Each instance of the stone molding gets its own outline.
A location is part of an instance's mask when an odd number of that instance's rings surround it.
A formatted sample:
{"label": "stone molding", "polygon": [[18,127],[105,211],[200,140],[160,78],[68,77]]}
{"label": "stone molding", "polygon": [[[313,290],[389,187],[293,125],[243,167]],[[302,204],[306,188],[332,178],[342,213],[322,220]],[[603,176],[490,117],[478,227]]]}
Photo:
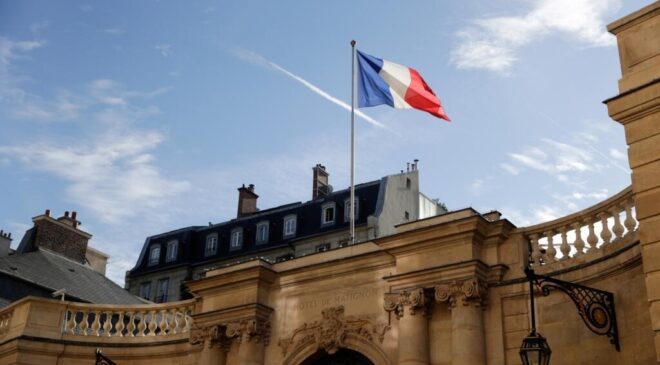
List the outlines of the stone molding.
{"label": "stone molding", "polygon": [[457,306],[459,301],[465,306],[473,305],[479,307],[485,307],[487,303],[487,285],[485,281],[477,278],[471,278],[464,280],[455,280],[449,283],[435,286],[435,300],[438,302],[448,302],[450,309]]}
{"label": "stone molding", "polygon": [[333,354],[337,352],[339,348],[346,347],[345,343],[347,336],[356,336],[370,342],[375,342],[382,343],[386,332],[390,329],[390,326],[376,322],[365,316],[345,316],[345,310],[343,305],[331,307],[322,310],[322,320],[310,323],[306,323],[294,330],[291,336],[280,340],[277,344],[282,348],[283,356],[286,356],[292,349],[304,346],[309,343],[314,343],[317,349],[321,349],[329,354]]}
{"label": "stone molding", "polygon": [[193,328],[191,330],[189,341],[191,345],[198,345],[205,346],[209,348],[220,348],[226,351],[228,351],[231,344],[231,340],[226,335],[224,326],[214,325],[203,327],[193,324]]}
{"label": "stone molding", "polygon": [[404,316],[405,308],[408,307],[408,314],[413,315],[420,314],[424,316],[431,314],[432,297],[424,288],[417,288],[409,290],[405,290],[395,293],[385,293],[384,298],[384,309],[389,312],[393,312],[399,319]]}
{"label": "stone molding", "polygon": [[244,342],[249,342],[253,341],[258,343],[263,341],[264,347],[268,345],[270,338],[271,326],[269,320],[255,318],[250,319],[246,319],[234,321],[227,323],[225,334],[227,338],[232,339],[239,343]]}

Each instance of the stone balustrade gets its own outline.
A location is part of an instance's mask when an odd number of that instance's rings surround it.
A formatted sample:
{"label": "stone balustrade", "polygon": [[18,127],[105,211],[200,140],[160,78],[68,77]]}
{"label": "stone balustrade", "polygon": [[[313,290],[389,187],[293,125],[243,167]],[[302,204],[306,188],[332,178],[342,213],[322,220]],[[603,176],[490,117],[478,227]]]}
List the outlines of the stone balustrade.
{"label": "stone balustrade", "polygon": [[635,210],[631,186],[612,197],[584,210],[555,220],[524,228],[522,230],[530,245],[530,261],[533,267],[544,267],[559,262],[581,257],[586,254],[603,249],[621,240],[637,230],[638,223],[634,214]]}
{"label": "stone balustrade", "polygon": [[33,297],[26,297],[9,305],[0,311],[0,339],[6,342],[14,338],[39,338],[49,341],[65,340],[82,345],[97,346],[103,343],[126,343],[152,345],[188,340],[192,325],[192,315],[195,309],[195,301],[191,300],[161,304],[119,305],[91,304],[62,301]]}
{"label": "stone balustrade", "polygon": [[189,332],[192,322],[191,316],[194,306],[194,302],[190,301],[162,304],[122,306],[112,305],[103,305],[72,303],[68,303],[63,323],[63,335],[68,336],[124,337],[167,336],[181,334]]}

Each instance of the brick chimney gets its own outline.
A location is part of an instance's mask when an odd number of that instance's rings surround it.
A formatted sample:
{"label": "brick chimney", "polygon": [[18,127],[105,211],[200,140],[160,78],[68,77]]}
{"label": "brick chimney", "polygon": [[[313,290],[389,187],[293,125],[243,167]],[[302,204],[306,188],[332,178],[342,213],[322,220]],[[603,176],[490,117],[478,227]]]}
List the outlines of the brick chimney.
{"label": "brick chimney", "polygon": [[331,188],[329,184],[329,175],[326,171],[325,166],[318,164],[313,168],[313,185],[312,198],[313,200],[319,198],[326,196],[331,192]]}
{"label": "brick chimney", "polygon": [[77,213],[73,211],[70,215],[67,210],[62,217],[55,219],[50,216],[50,212],[48,209],[45,214],[33,218],[34,227],[36,232],[35,237],[34,246],[50,250],[60,254],[81,263],[86,263],[85,257],[89,240],[92,236],[90,234],[79,229],[80,221],[77,220]]}
{"label": "brick chimney", "polygon": [[5,232],[2,230],[0,230],[0,257],[7,257],[9,254],[12,239],[11,237],[11,233]]}
{"label": "brick chimney", "polygon": [[250,184],[247,188],[243,183],[242,187],[238,188],[239,194],[238,201],[238,205],[237,216],[238,218],[254,213],[258,211],[257,207],[257,203],[258,195],[254,191],[254,185]]}

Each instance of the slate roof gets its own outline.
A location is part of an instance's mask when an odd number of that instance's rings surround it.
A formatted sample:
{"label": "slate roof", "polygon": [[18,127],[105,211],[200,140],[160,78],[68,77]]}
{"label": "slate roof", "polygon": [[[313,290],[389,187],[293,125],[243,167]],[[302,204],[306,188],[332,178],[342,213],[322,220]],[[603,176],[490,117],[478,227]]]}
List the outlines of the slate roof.
{"label": "slate roof", "polygon": [[[292,203],[256,212],[246,216],[209,226],[191,226],[148,237],[143,246],[135,267],[131,270],[129,275],[136,276],[144,273],[155,272],[183,265],[197,265],[237,257],[243,257],[247,255],[256,255],[260,252],[291,245],[299,240],[335,231],[348,229],[349,223],[344,217],[344,206],[351,193],[348,188],[331,193],[324,197],[305,202]],[[355,185],[358,213],[355,224],[359,226],[367,223],[367,217],[376,212],[383,179]],[[297,224],[295,237],[282,237],[283,218],[293,214],[297,216]],[[336,207],[335,224],[325,225],[321,223],[322,206],[333,201]],[[264,244],[255,244],[256,224],[263,221],[269,221],[269,241]],[[205,258],[204,251],[206,236],[214,233],[218,235],[218,252],[214,255]],[[243,246],[237,250],[229,250],[229,242],[231,231],[236,228],[243,228]],[[161,245],[161,256],[159,265],[148,266],[148,248],[157,244]],[[165,261],[166,245],[171,239],[179,242],[177,259],[170,262]]]}
{"label": "slate roof", "polygon": [[[0,275],[6,275],[24,281],[52,292],[60,289],[65,288],[67,297],[73,297],[83,302],[110,304],[144,304],[141,299],[131,294],[101,274],[86,266],[46,249],[39,248],[35,251],[23,253],[0,258]],[[0,304],[3,298],[0,298]]]}

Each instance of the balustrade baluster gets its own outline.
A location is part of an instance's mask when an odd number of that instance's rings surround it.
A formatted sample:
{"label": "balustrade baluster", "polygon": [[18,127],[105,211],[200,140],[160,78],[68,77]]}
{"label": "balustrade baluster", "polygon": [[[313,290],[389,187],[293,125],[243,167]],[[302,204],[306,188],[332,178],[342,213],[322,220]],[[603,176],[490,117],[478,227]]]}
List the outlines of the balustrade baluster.
{"label": "balustrade baluster", "polygon": [[532,234],[529,238],[532,252],[531,253],[531,257],[532,265],[535,266],[540,266],[541,264],[541,260],[540,260],[542,256],[538,242],[538,234]]}
{"label": "balustrade baluster", "polygon": [[112,324],[113,312],[109,311],[105,311],[107,312],[104,312],[105,316],[105,321],[102,327],[103,327],[103,334],[106,336],[111,336],[112,334]]}
{"label": "balustrade baluster", "polygon": [[75,312],[72,308],[71,310],[67,312],[69,317],[68,318],[65,324],[64,332],[70,334],[75,334],[75,328],[76,324],[75,319]]}
{"label": "balustrade baluster", "polygon": [[160,321],[158,325],[159,332],[158,335],[166,335],[167,333],[167,311],[163,309],[159,311]]}
{"label": "balustrade baluster", "polygon": [[636,221],[634,217],[633,219],[632,212],[632,208],[634,204],[633,200],[632,199],[625,201],[625,207],[626,217],[624,223],[625,226],[627,230],[627,234],[631,232],[635,229],[636,225]]}
{"label": "balustrade baluster", "polygon": [[137,327],[138,333],[137,331],[137,336],[141,336],[139,337],[145,336],[145,331],[147,327],[146,320],[146,311],[141,311],[139,312],[140,318],[139,323]]}
{"label": "balustrade baluster", "polygon": [[572,224],[572,228],[575,230],[575,234],[576,238],[575,237],[574,247],[576,248],[576,252],[575,257],[579,257],[585,253],[585,244],[582,238],[582,234],[581,230],[582,226],[583,226],[581,222],[576,222]]}
{"label": "balustrade baluster", "polygon": [[127,336],[132,337],[136,336],[135,335],[136,326],[135,321],[136,313],[135,311],[131,311],[127,314],[129,314],[129,319],[127,329]]}
{"label": "balustrade baluster", "polygon": [[114,327],[115,332],[115,336],[122,337],[124,336],[123,331],[125,327],[124,320],[124,311],[120,311],[119,313],[118,311],[118,318],[116,323]]}
{"label": "balustrade baluster", "polygon": [[544,232],[548,242],[545,256],[546,262],[551,263],[555,262],[557,253],[553,240],[554,240],[554,231],[546,231],[548,232]]}
{"label": "balustrade baluster", "polygon": [[615,237],[615,239],[624,237],[623,236],[624,228],[622,224],[621,223],[620,218],[621,208],[618,206],[614,206],[610,211],[614,218],[614,224],[612,228],[612,232],[614,233]]}
{"label": "balustrade baluster", "polygon": [[608,222],[608,214],[605,212],[603,212],[598,215],[601,219],[602,229],[600,236],[603,240],[603,245],[607,245],[611,242],[612,234],[609,227]]}
{"label": "balustrade baluster", "polygon": [[149,331],[148,337],[149,336],[154,336],[157,325],[157,320],[156,311],[153,310],[149,312],[150,314],[149,327],[148,325]]}
{"label": "balustrade baluster", "polygon": [[570,255],[571,248],[568,242],[567,235],[567,227],[561,227],[560,230],[560,235],[561,239],[560,250],[562,254],[561,260],[565,260],[569,258],[569,253]]}
{"label": "balustrade baluster", "polygon": [[100,335],[100,330],[101,326],[100,321],[100,311],[94,311],[94,321],[91,328],[92,332],[93,335],[98,336]]}
{"label": "balustrade baluster", "polygon": [[89,326],[88,319],[89,321],[89,314],[91,314],[87,311],[85,312],[81,312],[82,314],[82,319],[79,327],[82,335],[87,335],[87,330]]}
{"label": "balustrade baluster", "polygon": [[590,247],[589,250],[595,249],[597,247],[598,239],[597,235],[595,233],[595,222],[597,222],[593,219],[590,219],[588,223],[588,227],[589,233],[587,239],[587,241]]}

